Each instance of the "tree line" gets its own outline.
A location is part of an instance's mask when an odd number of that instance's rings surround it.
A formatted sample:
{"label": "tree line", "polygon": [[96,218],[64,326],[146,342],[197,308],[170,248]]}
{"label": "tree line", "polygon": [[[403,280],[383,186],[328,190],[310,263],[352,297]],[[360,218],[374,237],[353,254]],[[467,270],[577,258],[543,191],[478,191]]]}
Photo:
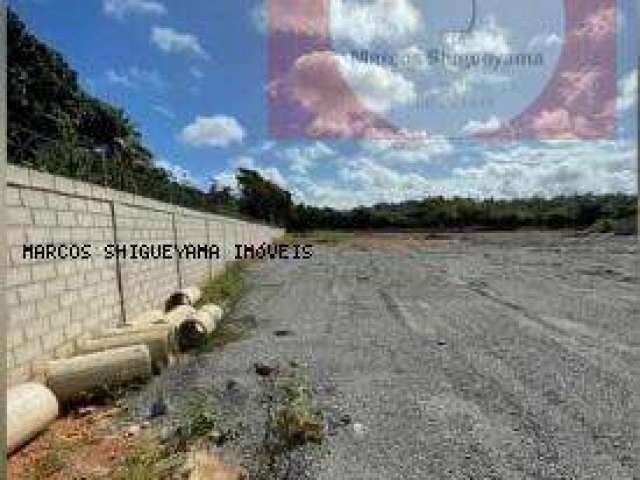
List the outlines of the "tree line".
{"label": "tree line", "polygon": [[144,146],[140,132],[125,111],[90,95],[81,88],[77,74],[59,53],[38,40],[12,10],[7,11],[7,57],[8,153],[10,162],[60,175],[76,178],[199,210],[255,219],[300,231],[312,229],[366,229],[375,228],[398,229],[436,229],[469,228],[510,229],[522,227],[568,228],[629,231],[636,229],[637,196],[620,194],[563,196],[550,199],[538,198],[507,200],[433,197],[394,204],[383,204],[346,210],[317,207],[294,202],[291,193],[250,169],[239,169],[237,173],[238,191],[214,183],[207,192],[174,177],[171,172],[157,165],[150,150]]}

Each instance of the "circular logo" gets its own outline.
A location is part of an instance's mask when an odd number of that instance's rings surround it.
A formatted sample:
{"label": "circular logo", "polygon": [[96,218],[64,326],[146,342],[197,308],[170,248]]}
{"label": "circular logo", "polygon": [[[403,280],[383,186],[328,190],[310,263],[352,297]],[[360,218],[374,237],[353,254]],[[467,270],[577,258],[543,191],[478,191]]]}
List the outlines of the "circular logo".
{"label": "circular logo", "polygon": [[506,2],[502,0],[450,0],[446,2],[433,0],[355,1],[332,1],[329,14],[329,32],[340,75],[363,106],[398,129],[408,133],[433,135],[464,136],[496,130],[522,112],[540,96],[556,70],[565,38],[565,14],[563,2],[556,0],[540,0],[536,2]]}

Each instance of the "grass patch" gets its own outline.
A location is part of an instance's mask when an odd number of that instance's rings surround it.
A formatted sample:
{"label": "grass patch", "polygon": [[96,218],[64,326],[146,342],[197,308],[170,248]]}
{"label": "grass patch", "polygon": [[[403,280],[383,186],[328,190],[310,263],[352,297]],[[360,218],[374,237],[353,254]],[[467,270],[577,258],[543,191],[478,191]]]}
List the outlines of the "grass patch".
{"label": "grass patch", "polygon": [[220,420],[217,410],[211,401],[211,396],[204,393],[197,393],[189,401],[183,413],[182,419],[179,425],[171,435],[165,442],[167,449],[175,454],[182,453],[188,451],[190,446],[200,439],[204,437],[214,430],[218,424]]}
{"label": "grass patch", "polygon": [[184,454],[172,452],[162,445],[156,437],[150,434],[146,434],[138,439],[124,459],[121,467],[116,474],[115,478],[119,480],[154,480],[168,478],[176,478],[173,474],[183,466],[185,462]]}
{"label": "grass patch", "polygon": [[351,232],[328,230],[317,230],[313,231],[298,233],[287,233],[279,243],[299,243],[303,242],[313,244],[317,244],[336,245],[350,240],[354,238],[355,234]]}
{"label": "grass patch", "polygon": [[258,466],[257,479],[262,480],[297,478],[292,469],[294,452],[308,445],[319,445],[324,442],[325,432],[322,412],[314,405],[310,388],[305,380],[294,371],[285,375],[267,379],[264,403],[267,409],[265,433],[258,455]]}
{"label": "grass patch", "polygon": [[221,348],[228,344],[239,341],[247,337],[248,332],[246,328],[238,323],[227,321],[222,321],[202,345],[198,349],[198,353],[205,353],[217,348]]}
{"label": "grass patch", "polygon": [[203,305],[212,303],[229,308],[235,304],[241,297],[245,291],[246,285],[244,278],[243,273],[247,266],[248,262],[244,261],[235,261],[227,266],[224,271],[220,273],[207,282],[202,287],[202,296],[197,304],[197,308]]}
{"label": "grass patch", "polygon": [[615,225],[614,221],[610,219],[606,218],[600,218],[591,226],[590,230],[595,233],[610,233],[614,231]]}
{"label": "grass patch", "polygon": [[[227,312],[232,309],[244,294],[247,288],[244,273],[251,261],[236,261],[227,266],[224,271],[217,275],[202,286],[202,296],[196,307],[212,303],[221,306]],[[231,322],[223,319],[209,337],[198,349],[198,353],[204,353],[242,339],[246,337],[248,330],[246,326],[237,322]]]}
{"label": "grass patch", "polygon": [[25,473],[24,478],[31,480],[41,480],[49,478],[63,471],[67,465],[72,446],[71,442],[63,440],[54,434],[49,434],[49,440],[46,445],[47,451],[43,457],[37,459],[33,465]]}
{"label": "grass patch", "polygon": [[323,421],[321,413],[313,404],[309,387],[296,377],[291,377],[282,380],[279,386],[284,395],[284,400],[275,410],[271,419],[272,423],[271,427],[276,433],[283,447],[287,450],[310,443],[319,444],[323,442]]}
{"label": "grass patch", "polygon": [[184,470],[187,453],[194,444],[214,430],[219,421],[219,416],[215,406],[211,402],[211,396],[204,393],[198,393],[190,400],[185,409],[182,421],[169,438],[162,442],[157,437],[150,434],[140,437],[124,460],[119,474],[116,478],[120,480],[154,480],[166,478],[182,478],[175,475]]}
{"label": "grass patch", "polygon": [[145,437],[138,441],[124,459],[122,470],[119,476],[120,480],[149,480],[161,478],[161,474],[159,465],[163,457],[162,447],[153,439],[149,437]]}

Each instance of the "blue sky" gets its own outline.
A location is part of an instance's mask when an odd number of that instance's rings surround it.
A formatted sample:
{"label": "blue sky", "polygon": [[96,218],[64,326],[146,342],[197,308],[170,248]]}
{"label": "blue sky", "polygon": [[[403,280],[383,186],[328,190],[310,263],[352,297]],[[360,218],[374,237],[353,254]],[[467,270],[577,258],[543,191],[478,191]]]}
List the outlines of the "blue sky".
{"label": "blue sky", "polygon": [[[211,180],[233,185],[233,171],[239,166],[254,168],[291,191],[299,201],[342,208],[416,198],[434,194],[507,197],[582,192],[637,191],[635,114],[637,84],[634,33],[630,31],[635,13],[632,1],[619,0],[617,77],[619,126],[617,138],[591,141],[574,140],[496,141],[453,140],[448,129],[426,141],[409,142],[361,140],[275,140],[269,137],[268,116],[267,28],[263,0],[11,0],[12,6],[37,36],[61,52],[79,74],[82,84],[93,94],[124,108],[142,131],[145,144],[154,152],[157,162],[171,169],[178,177],[205,188]],[[529,12],[507,7],[507,0],[484,0],[477,42],[494,51],[519,51],[533,46],[544,51],[549,61],[547,69],[508,80],[519,87],[499,91],[501,104],[483,112],[460,109],[436,117],[429,128],[445,125],[463,129],[482,127],[518,110],[520,97],[534,97],[557,59],[562,42],[562,17],[557,0],[543,0]],[[334,0],[333,15],[331,25],[336,53],[345,53],[360,43],[368,48],[392,49],[390,32],[397,32],[412,12],[432,12],[440,28],[447,28],[457,11],[466,10],[467,0],[452,0],[445,5],[428,0],[396,0],[393,15],[381,9],[386,0]],[[388,104],[405,100],[407,91],[384,89],[413,82],[425,92],[424,80],[409,73],[372,70],[344,73],[356,93],[393,119],[408,119],[408,111]],[[353,28],[353,15],[383,15],[385,21],[372,22],[376,29]],[[483,91],[503,81],[488,76],[465,83],[464,89]],[[385,22],[398,21],[385,32]],[[434,41],[423,36],[420,45]]]}

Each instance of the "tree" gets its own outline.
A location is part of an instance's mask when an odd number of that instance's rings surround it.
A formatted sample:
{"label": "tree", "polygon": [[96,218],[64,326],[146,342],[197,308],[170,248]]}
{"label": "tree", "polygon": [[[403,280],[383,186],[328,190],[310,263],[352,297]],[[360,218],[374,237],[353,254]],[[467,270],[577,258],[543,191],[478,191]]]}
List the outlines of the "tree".
{"label": "tree", "polygon": [[239,204],[241,212],[256,218],[281,225],[285,225],[289,223],[292,214],[293,204],[290,193],[283,189],[273,182],[265,179],[256,171],[248,169],[238,168],[237,179],[241,194]]}

